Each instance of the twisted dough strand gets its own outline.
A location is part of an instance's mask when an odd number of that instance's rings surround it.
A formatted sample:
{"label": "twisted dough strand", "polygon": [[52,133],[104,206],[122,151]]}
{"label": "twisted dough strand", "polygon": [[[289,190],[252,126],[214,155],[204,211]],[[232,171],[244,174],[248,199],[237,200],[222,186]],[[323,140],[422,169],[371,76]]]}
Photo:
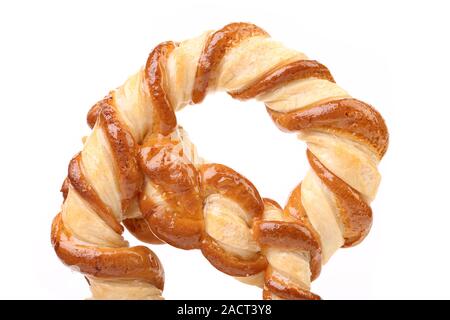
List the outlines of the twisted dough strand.
{"label": "twisted dough strand", "polygon": [[[83,273],[88,281],[94,298],[99,299],[124,298],[147,299],[159,299],[164,285],[164,276],[162,267],[158,259],[151,250],[142,246],[129,248],[122,236],[123,228],[119,223],[124,219],[131,218],[131,226],[142,220],[134,218],[138,214],[136,197],[141,188],[143,176],[137,162],[137,140],[141,139],[147,129],[137,130],[151,125],[151,116],[145,108],[150,109],[150,105],[146,101],[148,95],[139,74],[128,80],[124,87],[115,91],[93,107],[88,116],[88,122],[93,128],[91,135],[86,139],[83,150],[72,159],[69,166],[68,175],[62,189],[65,199],[61,213],[55,217],[52,227],[52,243],[59,258],[66,264]],[[144,231],[146,235],[145,240],[150,240],[150,229]],[[127,118],[129,114],[135,117]]]}
{"label": "twisted dough strand", "polygon": [[[167,42],[156,47],[151,53],[144,69],[122,87],[112,92],[111,97],[93,107],[88,117],[89,124],[102,123],[101,115],[120,100],[120,108],[111,109],[120,113],[122,132],[142,145],[139,151],[133,152],[135,143],[128,147],[110,140],[115,166],[100,163],[114,173],[115,190],[108,190],[112,195],[122,195],[114,207],[109,199],[101,199],[110,206],[97,205],[96,195],[87,188],[81,188],[70,178],[68,199],[75,188],[112,230],[121,231],[109,217],[113,212],[118,222],[125,218],[125,224],[139,239],[153,243],[162,241],[183,249],[199,249],[216,268],[245,282],[264,287],[264,299],[319,299],[310,290],[310,284],[320,273],[321,267],[339,247],[353,246],[364,239],[371,227],[372,213],[368,203],[374,198],[380,179],[376,166],[386,151],[388,142],[387,129],[381,116],[371,106],[352,98],[338,86],[325,66],[272,40],[265,31],[251,24],[235,23],[215,32],[208,32],[199,37],[179,43]],[[311,167],[303,182],[294,189],[284,209],[272,200],[262,198],[250,181],[226,166],[206,163],[199,157],[183,129],[177,125],[175,112],[188,104],[201,102],[208,92],[221,89],[239,100],[255,98],[264,102],[271,117],[281,130],[298,133],[308,146],[307,156]],[[104,182],[92,187],[100,198],[105,193]],[[129,182],[141,182],[137,162],[145,176],[142,189]],[[136,195],[139,199],[140,212],[135,206]],[[66,199],[63,211],[70,205]],[[76,224],[73,218],[67,225]]]}

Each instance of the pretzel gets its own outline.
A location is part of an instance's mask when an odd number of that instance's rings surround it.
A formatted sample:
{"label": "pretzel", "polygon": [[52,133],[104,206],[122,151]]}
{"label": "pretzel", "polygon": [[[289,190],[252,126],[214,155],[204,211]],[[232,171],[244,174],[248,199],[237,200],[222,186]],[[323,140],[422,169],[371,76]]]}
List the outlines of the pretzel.
{"label": "pretzel", "polygon": [[[353,247],[365,238],[372,226],[372,212],[369,204],[374,198],[381,178],[376,167],[388,148],[388,131],[380,114],[372,106],[353,98],[336,84],[329,70],[323,65],[275,41],[261,28],[249,23],[232,23],[223,28],[180,43],[164,42],[151,51],[145,66],[118,88],[92,107],[88,114],[88,123],[93,130],[84,143],[83,150],[70,161],[68,176],[63,185],[64,202],[52,225],[52,243],[61,261],[85,274],[95,299],[161,299],[164,282],[163,269],[157,257],[146,247],[129,247],[122,235],[122,223],[140,240],[151,244],[164,243],[183,249],[199,249],[210,263],[219,270],[244,282],[262,287],[264,299],[317,299],[321,298],[310,291],[311,282],[319,276],[322,267],[339,247]],[[307,156],[311,169],[301,183],[295,187],[284,207],[272,200],[261,197],[253,184],[240,174],[225,165],[207,162],[200,158],[182,127],[177,124],[175,112],[187,105],[201,103],[207,94],[214,91],[225,91],[238,100],[256,99],[265,103],[267,111],[277,126],[283,131],[296,133],[307,145]]]}

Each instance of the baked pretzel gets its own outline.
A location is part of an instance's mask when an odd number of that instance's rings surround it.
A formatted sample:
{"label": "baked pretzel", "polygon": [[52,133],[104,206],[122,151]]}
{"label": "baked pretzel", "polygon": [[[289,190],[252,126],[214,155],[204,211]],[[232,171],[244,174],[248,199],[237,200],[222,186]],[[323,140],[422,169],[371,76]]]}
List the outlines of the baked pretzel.
{"label": "baked pretzel", "polygon": [[[150,53],[146,65],[121,86],[91,108],[88,115],[88,123],[93,129],[82,150],[70,163],[68,175],[62,189],[65,201],[52,226],[52,242],[58,255],[65,264],[76,268],[87,277],[94,298],[160,298],[164,280],[162,268],[156,256],[146,247],[130,247],[122,237],[122,223],[140,240],[150,243],[166,243],[182,249],[200,249],[208,261],[219,270],[244,282],[262,287],[264,299],[319,299],[318,295],[310,292],[311,281],[318,277],[322,266],[338,248],[355,246],[365,238],[372,224],[372,212],[369,204],[374,198],[381,178],[376,166],[388,148],[388,131],[380,114],[369,105],[353,98],[335,83],[333,77],[325,66],[271,39],[263,29],[249,23],[232,23],[223,28],[180,43],[166,42],[159,45]],[[254,98],[263,102],[276,125],[283,131],[294,132],[308,144],[307,155],[311,168],[302,183],[293,190],[285,207],[269,199],[263,199],[250,181],[232,169],[221,164],[207,163],[200,158],[185,132],[177,123],[175,112],[187,105],[199,103],[212,91],[227,91],[232,97],[242,100]]]}

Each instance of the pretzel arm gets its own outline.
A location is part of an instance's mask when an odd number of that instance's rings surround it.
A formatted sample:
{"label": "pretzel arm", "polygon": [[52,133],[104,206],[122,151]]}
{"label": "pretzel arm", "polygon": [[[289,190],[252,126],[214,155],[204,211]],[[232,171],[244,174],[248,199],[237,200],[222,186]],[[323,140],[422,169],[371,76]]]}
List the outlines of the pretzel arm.
{"label": "pretzel arm", "polygon": [[[287,206],[277,214],[266,215],[266,211],[276,211],[272,205],[268,206],[259,196],[254,199],[260,209],[256,214],[245,206],[245,200],[232,196],[239,188],[240,175],[233,171],[234,179],[220,190],[212,191],[209,187],[210,180],[204,178],[205,165],[182,155],[184,161],[200,172],[200,180],[194,183],[204,191],[194,194],[200,197],[190,212],[177,211],[176,217],[195,217],[196,229],[191,232],[200,236],[188,248],[200,248],[210,262],[217,268],[244,281],[264,287],[264,298],[319,298],[310,292],[310,282],[318,276],[321,264],[325,264],[338,248],[356,245],[367,235],[372,223],[372,214],[369,203],[375,196],[380,180],[377,165],[387,149],[388,135],[383,119],[376,110],[367,104],[353,98],[336,84],[329,70],[317,61],[310,60],[303,54],[287,48],[270,38],[266,32],[251,24],[238,23],[229,25],[216,32],[208,32],[199,37],[174,45],[161,64],[165,80],[158,84],[166,98],[160,108],[168,113],[181,109],[188,104],[201,102],[208,93],[214,91],[227,91],[232,97],[242,100],[253,98],[264,102],[268,112],[278,127],[284,131],[297,133],[308,145],[307,156],[312,168],[303,181],[293,192]],[[291,237],[298,236],[297,247],[285,247],[269,240],[273,239],[265,224],[255,222],[267,220],[266,216],[271,216],[271,223],[278,228],[283,227]],[[167,191],[151,189],[153,194],[147,194],[147,198],[163,198]],[[177,236],[178,247],[183,247],[183,234],[174,230]],[[224,181],[229,175],[220,171],[215,173]],[[146,183],[152,183],[152,177],[147,174]],[[174,121],[171,129],[176,132],[178,127]],[[182,139],[175,139],[175,144],[183,143]],[[298,245],[303,242],[310,242],[309,246]],[[299,224],[304,232],[297,231]],[[257,190],[250,183],[249,189]],[[172,152],[172,160],[178,157]],[[172,221],[178,220],[172,215]],[[171,175],[175,176],[175,168]]]}
{"label": "pretzel arm", "polygon": [[[72,160],[64,189],[66,197],[61,213],[54,222],[52,240],[58,255],[67,264],[78,267],[88,278],[94,298],[128,297],[141,298],[159,298],[162,290],[162,269],[155,255],[141,247],[129,248],[121,235],[121,221],[140,239],[152,243],[164,242],[182,249],[199,249],[210,263],[219,270],[244,282],[262,287],[264,299],[317,299],[321,298],[310,291],[311,282],[319,276],[321,268],[339,248],[355,246],[366,237],[372,224],[371,202],[375,197],[381,179],[377,167],[388,147],[388,132],[382,117],[373,107],[352,97],[336,84],[329,70],[323,65],[275,41],[262,28],[246,23],[232,23],[217,31],[209,31],[198,37],[178,43],[169,41],[160,44],[151,52],[143,69],[90,110],[88,121],[94,130],[86,141],[82,152]],[[294,189],[284,207],[269,199],[263,199],[253,184],[231,168],[201,159],[182,127],[178,125],[175,112],[188,105],[202,102],[207,94],[216,91],[224,91],[238,100],[255,99],[264,103],[269,115],[281,130],[294,133],[307,144],[307,157],[311,167],[303,181]]]}
{"label": "pretzel arm", "polygon": [[133,299],[161,299],[164,282],[164,275],[162,267],[158,259],[152,251],[145,247],[129,247],[128,242],[123,239],[121,222],[129,217],[139,221],[140,213],[137,209],[137,196],[142,187],[143,177],[137,163],[138,142],[142,139],[151,124],[151,104],[148,99],[148,93],[142,81],[142,73],[140,72],[128,80],[122,87],[117,89],[93,107],[88,116],[88,122],[93,128],[91,135],[85,140],[83,150],[71,160],[68,175],[63,187],[65,198],[61,212],[56,217],[52,226],[52,243],[59,258],[66,264],[84,274],[89,283],[93,299],[104,299],[128,298]]}

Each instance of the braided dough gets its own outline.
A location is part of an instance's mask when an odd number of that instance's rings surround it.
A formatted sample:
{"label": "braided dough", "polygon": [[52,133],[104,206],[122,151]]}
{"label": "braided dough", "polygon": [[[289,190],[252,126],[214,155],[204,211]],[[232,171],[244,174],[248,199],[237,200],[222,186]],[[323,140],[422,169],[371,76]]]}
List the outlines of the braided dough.
{"label": "braided dough", "polygon": [[[372,212],[369,204],[374,198],[381,178],[376,166],[388,148],[388,131],[380,114],[369,105],[353,98],[335,83],[328,69],[323,65],[271,39],[265,31],[255,25],[244,23],[233,23],[223,28],[180,43],[166,42],[159,45],[151,52],[145,66],[92,108],[88,115],[88,122],[93,130],[84,142],[83,150],[71,160],[67,177],[62,188],[65,201],[52,226],[52,242],[59,259],[86,276],[94,299],[161,299],[164,281],[163,268],[153,252],[144,246],[130,247],[122,236],[122,223],[139,239],[148,243],[166,243],[182,249],[200,249],[208,261],[219,270],[244,282],[262,287],[264,299],[319,299],[317,295],[310,292],[311,281],[319,276],[321,268],[338,248],[354,246],[364,239],[372,225]],[[294,188],[284,208],[271,199],[263,199],[250,181],[232,169],[221,164],[207,163],[200,158],[185,132],[177,123],[175,112],[188,104],[200,103],[208,92],[226,91],[234,98],[242,100],[254,98],[263,102],[276,125],[283,131],[296,133],[308,145],[307,155],[311,168],[302,183]]]}

